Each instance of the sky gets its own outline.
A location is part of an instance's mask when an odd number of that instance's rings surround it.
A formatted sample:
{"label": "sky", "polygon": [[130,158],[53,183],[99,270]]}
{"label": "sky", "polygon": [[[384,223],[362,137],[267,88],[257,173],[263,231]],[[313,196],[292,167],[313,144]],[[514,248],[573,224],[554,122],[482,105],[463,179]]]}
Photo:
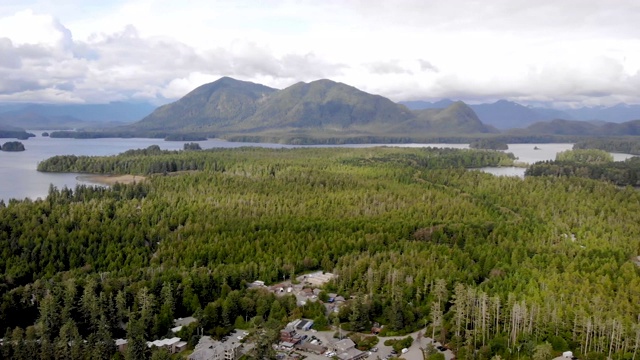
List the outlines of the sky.
{"label": "sky", "polygon": [[114,101],[149,101],[158,104],[176,100],[200,85],[228,76],[281,89],[301,81],[307,82],[324,78],[345,83],[371,93],[383,95],[395,101],[452,99],[475,103],[506,99],[525,104],[544,104],[559,108],[587,106],[609,106],[620,103],[640,104],[640,1],[634,0],[333,0],[261,0],[216,1],[211,0],[1,0],[0,5],[0,102],[99,103]]}

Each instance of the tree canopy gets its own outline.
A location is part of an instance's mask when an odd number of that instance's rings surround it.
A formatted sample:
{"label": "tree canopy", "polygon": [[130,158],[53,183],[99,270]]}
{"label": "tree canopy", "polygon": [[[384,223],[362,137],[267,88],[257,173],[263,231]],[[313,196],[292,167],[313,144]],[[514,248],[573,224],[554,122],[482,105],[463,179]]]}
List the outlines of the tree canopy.
{"label": "tree canopy", "polygon": [[[13,200],[0,207],[0,329],[5,336],[4,358],[55,358],[94,354],[114,354],[113,338],[129,338],[133,345],[165,336],[173,318],[194,315],[206,334],[220,337],[236,326],[255,328],[263,336],[256,347],[258,354],[270,351],[268,342],[281,324],[300,315],[328,324],[335,321],[362,331],[375,322],[385,325],[383,335],[401,335],[427,326],[428,334],[455,350],[458,358],[535,358],[569,348],[577,354],[605,354],[615,359],[631,358],[640,345],[639,312],[640,272],[634,261],[640,250],[640,194],[634,189],[577,177],[496,177],[470,168],[511,163],[513,158],[502,152],[446,149],[385,148],[221,149],[173,152],[150,148],[126,152],[114,157],[55,157],[41,163],[41,170],[148,174],[146,182],[106,187],[51,188],[46,200]],[[323,289],[349,299],[330,320],[319,302],[298,308],[294,296],[277,296],[263,289],[250,289],[245,285],[257,279],[270,283],[318,269],[338,275]],[[132,346],[128,356],[150,357],[142,346]],[[196,329],[187,327],[181,337],[190,339]]]}

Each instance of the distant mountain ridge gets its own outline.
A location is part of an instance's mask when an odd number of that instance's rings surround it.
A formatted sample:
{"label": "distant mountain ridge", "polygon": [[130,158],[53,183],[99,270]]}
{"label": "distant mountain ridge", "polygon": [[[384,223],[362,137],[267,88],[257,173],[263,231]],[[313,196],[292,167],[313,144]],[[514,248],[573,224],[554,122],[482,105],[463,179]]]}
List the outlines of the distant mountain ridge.
{"label": "distant mountain ridge", "polygon": [[636,120],[620,123],[613,123],[609,122],[601,123],[595,123],[586,121],[557,119],[547,122],[539,122],[531,125],[524,129],[512,129],[508,133],[522,135],[562,135],[585,136],[595,136],[599,137],[606,136],[640,136],[640,120]]}
{"label": "distant mountain ridge", "polygon": [[31,103],[19,104],[0,104],[0,125],[28,129],[53,129],[114,126],[136,121],[152,112],[156,107],[149,103],[112,102],[107,104],[35,104]]}
{"label": "distant mountain ridge", "polygon": [[290,133],[384,135],[413,135],[437,132],[461,134],[494,132],[495,130],[484,126],[470,109],[462,103],[451,104],[451,109],[422,113],[415,112],[382,96],[367,93],[349,85],[324,79],[308,83],[300,82],[280,91],[258,84],[225,77],[211,83],[202,85],[175,102],[161,107],[140,121],[121,129],[164,131],[176,131],[219,134]]}
{"label": "distant mountain ridge", "polygon": [[[468,105],[476,112],[479,119],[485,124],[504,130],[518,128],[524,128],[537,122],[548,122],[556,119],[621,123],[640,119],[640,105],[619,104],[611,107],[586,107],[562,110],[540,107],[530,107],[506,100],[499,100],[493,103]],[[453,101],[447,98],[436,102],[414,101],[399,102],[414,110],[441,108],[448,106]]]}

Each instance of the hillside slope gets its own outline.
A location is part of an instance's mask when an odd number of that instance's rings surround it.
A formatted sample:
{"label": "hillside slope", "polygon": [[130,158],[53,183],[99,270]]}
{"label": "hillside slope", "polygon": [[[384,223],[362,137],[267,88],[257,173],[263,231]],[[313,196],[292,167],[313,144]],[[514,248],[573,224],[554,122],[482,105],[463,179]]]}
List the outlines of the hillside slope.
{"label": "hillside slope", "polygon": [[228,77],[224,77],[216,81],[200,86],[177,101],[160,107],[140,121],[129,127],[138,130],[175,131],[214,131],[233,125],[254,115],[260,103],[264,102],[267,97],[277,90],[266,86],[249,82],[237,80]]}

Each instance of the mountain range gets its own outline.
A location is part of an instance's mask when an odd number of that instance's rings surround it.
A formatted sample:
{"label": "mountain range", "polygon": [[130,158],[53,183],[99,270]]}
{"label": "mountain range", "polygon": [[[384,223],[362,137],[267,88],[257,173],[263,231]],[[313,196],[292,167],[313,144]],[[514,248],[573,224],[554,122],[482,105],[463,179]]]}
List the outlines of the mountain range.
{"label": "mountain range", "polygon": [[60,135],[81,137],[134,136],[151,137],[195,134],[199,137],[234,137],[269,136],[274,139],[295,136],[311,138],[334,137],[390,137],[412,139],[440,136],[453,137],[501,133],[518,136],[543,135],[569,135],[586,136],[609,135],[637,135],[640,121],[640,106],[623,104],[608,108],[587,108],[560,110],[538,107],[530,107],[506,100],[485,104],[468,105],[463,102],[446,99],[435,102],[417,101],[396,103],[382,96],[368,93],[346,84],[324,79],[307,83],[300,82],[281,90],[250,82],[224,77],[216,81],[198,87],[177,101],[155,108],[149,103],[122,103],[71,105],[19,104],[0,105],[0,129],[14,131],[18,128],[27,129],[82,129],[82,132]]}
{"label": "mountain range", "polygon": [[176,102],[162,106],[140,121],[125,127],[134,131],[176,131],[206,134],[267,134],[301,133],[321,135],[335,134],[368,135],[423,135],[437,133],[451,134],[468,133],[485,133],[496,132],[493,128],[485,126],[468,106],[461,102],[456,102],[445,108],[420,111],[413,111],[384,97],[367,93],[349,85],[324,79],[308,83],[300,82],[279,91],[259,84],[224,77],[214,82],[200,86]]}
{"label": "mountain range", "polygon": [[57,129],[90,128],[98,128],[122,125],[136,121],[151,113],[156,107],[150,103],[142,102],[138,103],[118,102],[113,102],[106,104],[37,104],[32,103],[16,104],[8,104],[0,105],[0,128],[17,128],[37,130],[46,129],[53,130]]}
{"label": "mountain range", "polygon": [[[546,122],[558,119],[598,122],[607,122],[620,123],[640,119],[640,105],[619,104],[611,107],[587,107],[559,110],[551,108],[535,107],[530,107],[506,100],[500,100],[493,103],[474,104],[469,105],[476,113],[478,117],[484,124],[489,125],[501,130],[524,128],[537,122]],[[436,102],[418,101],[399,102],[414,110],[441,108],[453,103],[451,99],[444,99]]]}

